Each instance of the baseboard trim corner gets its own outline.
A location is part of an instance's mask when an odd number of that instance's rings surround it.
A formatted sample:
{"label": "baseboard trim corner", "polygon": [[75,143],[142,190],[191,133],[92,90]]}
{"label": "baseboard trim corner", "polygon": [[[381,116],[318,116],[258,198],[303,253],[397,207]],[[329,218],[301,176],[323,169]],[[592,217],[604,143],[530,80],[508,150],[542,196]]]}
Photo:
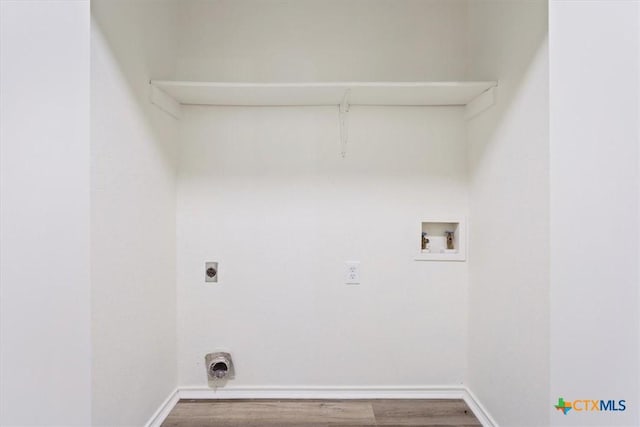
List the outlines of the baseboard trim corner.
{"label": "baseboard trim corner", "polygon": [[467,387],[465,387],[465,391],[463,399],[472,411],[476,417],[481,423],[483,427],[499,427],[497,423],[471,390]]}
{"label": "baseboard trim corner", "polygon": [[160,427],[176,404],[177,404],[180,398],[179,393],[179,389],[174,389],[154,413],[150,418],[145,425],[145,427]]}

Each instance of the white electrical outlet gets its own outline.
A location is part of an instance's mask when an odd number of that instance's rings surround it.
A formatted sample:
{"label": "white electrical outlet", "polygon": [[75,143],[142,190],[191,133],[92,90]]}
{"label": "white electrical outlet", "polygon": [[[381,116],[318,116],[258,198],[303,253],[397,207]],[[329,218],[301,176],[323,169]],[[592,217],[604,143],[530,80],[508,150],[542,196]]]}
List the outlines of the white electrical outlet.
{"label": "white electrical outlet", "polygon": [[345,263],[345,284],[360,284],[360,261],[349,261]]}

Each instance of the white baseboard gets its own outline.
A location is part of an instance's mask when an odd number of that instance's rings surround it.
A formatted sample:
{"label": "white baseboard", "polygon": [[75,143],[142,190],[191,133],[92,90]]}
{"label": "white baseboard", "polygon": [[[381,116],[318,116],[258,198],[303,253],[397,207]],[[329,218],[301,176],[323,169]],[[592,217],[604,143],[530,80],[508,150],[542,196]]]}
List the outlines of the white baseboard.
{"label": "white baseboard", "polygon": [[178,392],[181,399],[312,399],[374,399],[378,398],[413,399],[463,399],[466,392],[465,387],[456,385],[450,386],[417,386],[407,387],[401,386],[357,387],[331,387],[319,386],[269,387],[257,386],[235,387],[227,387],[214,389],[196,386],[179,387]]}
{"label": "white baseboard", "polygon": [[449,385],[445,386],[409,386],[347,387],[343,386],[335,387],[316,386],[308,387],[301,386],[287,387],[275,386],[271,387],[259,386],[231,386],[215,389],[199,386],[192,386],[178,387],[162,404],[146,424],[145,427],[160,427],[178,401],[182,399],[198,400],[211,399],[460,399],[464,400],[484,427],[498,427],[498,425],[469,389],[462,385]]}
{"label": "white baseboard", "polygon": [[170,394],[155,412],[150,418],[145,425],[145,427],[160,427],[171,411],[175,406],[180,399],[178,389],[174,389]]}
{"label": "white baseboard", "polygon": [[487,410],[480,402],[477,397],[473,394],[471,390],[465,387],[465,395],[463,399],[481,423],[483,427],[499,427],[497,423],[490,414]]}

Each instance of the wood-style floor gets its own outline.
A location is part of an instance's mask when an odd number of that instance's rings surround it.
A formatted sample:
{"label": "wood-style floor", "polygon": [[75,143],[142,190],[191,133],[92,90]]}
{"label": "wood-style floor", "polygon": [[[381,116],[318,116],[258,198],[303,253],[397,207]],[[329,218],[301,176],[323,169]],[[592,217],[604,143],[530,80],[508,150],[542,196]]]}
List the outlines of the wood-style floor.
{"label": "wood-style floor", "polygon": [[239,400],[181,400],[175,407],[161,426],[166,427],[241,427],[289,427],[293,426],[310,427],[367,426],[446,426],[468,427],[481,425],[464,401],[451,399],[433,400],[412,399],[408,400],[389,399],[365,400]]}

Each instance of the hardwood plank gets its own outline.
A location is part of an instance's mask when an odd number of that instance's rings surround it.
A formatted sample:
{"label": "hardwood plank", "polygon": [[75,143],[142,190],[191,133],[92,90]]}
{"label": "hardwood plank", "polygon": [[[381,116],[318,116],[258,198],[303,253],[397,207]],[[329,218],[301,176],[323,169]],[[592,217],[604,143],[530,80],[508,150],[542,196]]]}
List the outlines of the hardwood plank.
{"label": "hardwood plank", "polygon": [[481,425],[464,401],[453,399],[429,399],[399,400],[386,399],[382,400],[373,400],[372,405],[377,426],[477,426]]}
{"label": "hardwood plank", "polygon": [[463,400],[447,399],[438,400],[424,399],[401,400],[395,399],[365,400],[316,400],[238,399],[236,400],[181,400],[163,423],[163,427],[288,427],[292,426],[309,427],[364,427],[377,426],[394,427],[406,426],[453,427],[476,427],[481,425]]}
{"label": "hardwood plank", "polygon": [[246,426],[250,427],[257,426],[269,427],[274,426],[332,427],[345,426],[375,426],[375,420],[371,403],[366,401],[306,400],[220,400],[216,401],[200,401],[194,402],[180,401],[172,411],[163,424],[163,427],[195,427],[216,426],[225,427]]}

